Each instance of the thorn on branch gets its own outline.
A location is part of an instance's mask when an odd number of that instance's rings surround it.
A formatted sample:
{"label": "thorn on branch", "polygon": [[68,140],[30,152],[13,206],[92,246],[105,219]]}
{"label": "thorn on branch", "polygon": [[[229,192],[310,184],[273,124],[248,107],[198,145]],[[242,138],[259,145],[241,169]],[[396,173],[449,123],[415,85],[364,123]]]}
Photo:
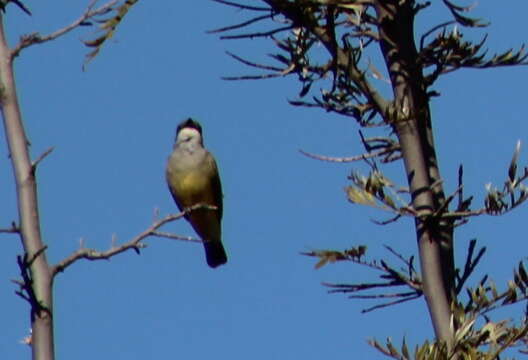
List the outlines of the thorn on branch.
{"label": "thorn on branch", "polygon": [[37,167],[43,159],[44,160],[48,155],[52,154],[51,153],[54,149],[53,145],[52,147],[50,147],[41,154],[36,160],[32,162],[31,166],[33,174],[35,172]]}
{"label": "thorn on branch", "polygon": [[7,233],[18,234],[20,233],[20,229],[16,224],[14,221],[11,224],[10,228],[6,228],[2,229],[0,227],[0,233]]}

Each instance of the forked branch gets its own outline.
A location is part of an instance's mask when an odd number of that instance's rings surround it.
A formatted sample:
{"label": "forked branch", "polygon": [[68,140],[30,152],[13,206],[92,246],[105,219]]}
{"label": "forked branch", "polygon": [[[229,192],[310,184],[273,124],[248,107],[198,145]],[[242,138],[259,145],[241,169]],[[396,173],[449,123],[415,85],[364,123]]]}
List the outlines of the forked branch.
{"label": "forked branch", "polygon": [[197,204],[180,213],[167,215],[162,219],[156,221],[145,230],[128,241],[118,246],[113,246],[105,251],[99,251],[94,249],[82,248],[76,251],[72,254],[55,265],[51,267],[51,274],[53,278],[59,273],[64,271],[68,267],[79,260],[84,259],[92,261],[101,260],[107,260],[117,255],[132,249],[139,254],[140,249],[147,247],[142,241],[149,237],[161,237],[171,239],[194,242],[203,242],[194,238],[179,236],[174,234],[158,231],[161,227],[170,222],[181,219],[190,212],[199,209],[216,209],[216,207],[202,204]]}
{"label": "forked branch", "polygon": [[83,14],[77,19],[70,24],[47,35],[42,35],[38,33],[32,33],[21,36],[19,43],[11,50],[11,59],[12,59],[18,56],[22,50],[33,45],[39,44],[54,40],[81,26],[89,25],[88,21],[94,17],[106,14],[112,10],[119,0],[112,0],[97,8],[94,8],[98,0],[92,0]]}

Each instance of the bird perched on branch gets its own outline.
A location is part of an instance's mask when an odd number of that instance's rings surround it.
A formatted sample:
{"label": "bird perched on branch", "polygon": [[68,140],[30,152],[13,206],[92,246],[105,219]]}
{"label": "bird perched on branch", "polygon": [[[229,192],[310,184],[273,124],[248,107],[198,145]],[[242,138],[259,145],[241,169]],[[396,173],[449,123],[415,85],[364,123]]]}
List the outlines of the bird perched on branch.
{"label": "bird perched on branch", "polygon": [[221,183],[216,162],[211,153],[204,148],[201,125],[196,121],[190,118],[181,122],[177,128],[176,138],[172,154],[169,157],[166,170],[166,179],[171,193],[177,205],[182,212],[192,206],[201,204],[211,208],[199,208],[189,211],[185,217],[203,241],[205,249],[207,265],[214,268],[227,262],[227,257],[221,241],[221,221],[223,208]]}

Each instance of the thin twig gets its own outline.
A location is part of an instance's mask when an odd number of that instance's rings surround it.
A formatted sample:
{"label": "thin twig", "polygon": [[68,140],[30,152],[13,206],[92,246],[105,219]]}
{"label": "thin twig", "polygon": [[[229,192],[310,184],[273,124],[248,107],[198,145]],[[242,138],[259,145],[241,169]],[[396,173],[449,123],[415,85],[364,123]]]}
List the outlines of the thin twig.
{"label": "thin twig", "polygon": [[374,224],[378,225],[382,225],[382,226],[390,224],[395,222],[399,220],[403,215],[404,214],[399,213],[394,216],[386,220],[380,221],[381,220],[371,219],[371,220]]}
{"label": "thin twig", "polygon": [[[176,214],[172,214],[168,215],[162,219],[155,221],[152,225],[129,241],[119,246],[113,246],[109,249],[105,251],[98,251],[93,249],[83,248],[76,251],[72,254],[55,265],[51,267],[51,271],[52,277],[56,276],[59,272],[63,272],[68,267],[80,259],[84,259],[92,261],[97,260],[107,260],[119,254],[129,250],[135,250],[138,254],[140,249],[147,246],[141,242],[148,237],[154,236],[163,237],[168,237],[161,235],[165,234],[157,232],[157,229],[168,223],[182,218],[191,211],[204,208],[209,209],[216,209],[216,207],[203,204],[198,204],[187,209],[183,212]],[[196,239],[182,237],[178,237],[178,240],[190,241],[194,242]],[[174,239],[177,237],[170,237]]]}
{"label": "thin twig", "polygon": [[[21,1],[17,0],[9,0],[7,3],[12,3],[16,5],[23,11],[27,14],[27,15],[32,16],[32,14],[31,12]],[[6,2],[7,1],[1,1],[4,3],[0,6],[4,7],[6,6]]]}
{"label": "thin twig", "polygon": [[394,301],[386,303],[373,306],[372,307],[361,310],[362,313],[366,313],[375,310],[397,304],[413,300],[419,298],[421,295],[416,294],[418,295],[408,297]]}
{"label": "thin twig", "polygon": [[256,17],[253,18],[244,22],[234,25],[232,25],[216,29],[207,31],[207,33],[213,34],[214,33],[224,32],[244,27],[256,22],[260,21],[265,19],[272,18],[272,14],[266,14],[268,15],[263,15]]}
{"label": "thin twig", "polygon": [[46,158],[54,149],[54,147],[50,147],[42,153],[38,158],[33,161],[31,165],[33,170],[34,171],[35,171],[40,162]]}
{"label": "thin twig", "polygon": [[225,35],[220,37],[220,39],[224,40],[245,39],[249,38],[250,39],[262,37],[270,37],[275,34],[284,31],[293,29],[292,25],[282,27],[278,28],[268,31],[262,32],[257,32],[245,34],[231,35]]}
{"label": "thin twig", "polygon": [[0,228],[0,233],[7,233],[16,234],[20,233],[20,229],[19,228],[16,224],[15,222],[12,222],[10,228]]}
{"label": "thin twig", "polygon": [[404,257],[404,256],[397,252],[391,247],[387,245],[383,245],[386,249],[399,259],[409,267],[413,268],[411,262]]}
{"label": "thin twig", "polygon": [[89,4],[85,12],[76,20],[70,24],[48,35],[41,35],[38,33],[27,34],[22,36],[16,47],[11,50],[10,58],[13,59],[19,55],[22,50],[30,46],[50,41],[62,36],[78,27],[83,25],[87,20],[95,16],[104,14],[112,10],[112,7],[120,0],[112,0],[94,10],[93,8],[98,0],[92,0]]}
{"label": "thin twig", "polygon": [[[446,199],[441,205],[435,212],[432,217],[440,217],[445,211],[448,207],[449,205],[462,190],[462,186],[460,186],[452,193],[454,194],[449,195]],[[429,187],[433,188],[435,184],[434,184]]]}
{"label": "thin twig", "polygon": [[376,152],[366,153],[354,156],[348,157],[334,157],[310,153],[303,150],[299,150],[302,154],[308,157],[318,160],[332,162],[343,163],[359,161],[367,159],[381,156],[391,152],[395,151],[395,149],[384,149]]}
{"label": "thin twig", "polygon": [[212,0],[212,1],[231,6],[236,7],[243,10],[262,11],[271,11],[271,8],[267,7],[260,7],[250,6],[243,4],[241,4],[224,0]]}
{"label": "thin twig", "polygon": [[460,164],[458,170],[458,187],[460,190],[458,193],[458,204],[457,209],[462,210],[463,198],[463,166],[464,165]]}
{"label": "thin twig", "polygon": [[390,294],[379,294],[359,295],[351,295],[347,297],[349,298],[364,299],[376,299],[397,298],[407,297],[411,296],[416,295],[416,294],[415,290],[411,292],[394,293]]}
{"label": "thin twig", "polygon": [[254,75],[234,76],[229,76],[221,77],[222,80],[230,81],[249,80],[260,80],[274,78],[281,77],[284,75],[280,74],[263,74],[261,75]]}
{"label": "thin twig", "polygon": [[[398,286],[402,286],[406,284],[398,282],[393,280],[392,282],[378,283],[351,284],[336,284],[322,283],[323,286],[332,287],[332,290],[328,290],[328,293],[346,293],[357,292],[379,288],[384,288]],[[370,295],[364,295],[367,296],[372,296]]]}
{"label": "thin twig", "polygon": [[284,69],[272,66],[255,63],[245,59],[235,54],[228,51],[226,51],[226,54],[232,57],[238,61],[246,65],[257,68],[267,70],[279,72],[282,72]]}
{"label": "thin twig", "polygon": [[467,255],[463,273],[461,276],[457,276],[457,280],[456,293],[459,294],[463,288],[465,283],[469,277],[473,272],[479,262],[486,251],[486,247],[480,248],[476,256],[473,256],[476,245],[476,240],[474,239],[469,242]]}
{"label": "thin twig", "polygon": [[37,251],[28,259],[26,259],[27,265],[27,266],[31,266],[36,259],[40,256],[47,250],[48,246],[46,245],[45,245]]}
{"label": "thin twig", "polygon": [[196,242],[201,243],[204,241],[188,236],[183,236],[171,233],[158,231],[152,231],[151,236],[176,240],[186,241],[191,242]]}
{"label": "thin twig", "polygon": [[422,35],[421,37],[420,44],[420,50],[421,52],[424,48],[424,43],[426,38],[431,34],[437,30],[441,29],[442,28],[446,29],[445,28],[450,25],[456,24],[456,21],[449,21],[442,23],[433,27]]}

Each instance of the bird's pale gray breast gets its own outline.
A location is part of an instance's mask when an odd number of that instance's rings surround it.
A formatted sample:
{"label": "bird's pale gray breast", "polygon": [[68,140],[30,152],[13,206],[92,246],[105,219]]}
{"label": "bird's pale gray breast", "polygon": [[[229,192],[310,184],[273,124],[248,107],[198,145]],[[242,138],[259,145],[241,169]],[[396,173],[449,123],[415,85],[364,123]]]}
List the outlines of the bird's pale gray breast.
{"label": "bird's pale gray breast", "polygon": [[204,148],[200,148],[188,149],[180,146],[175,149],[171,155],[169,160],[172,171],[177,172],[186,172],[196,170],[201,168],[207,160],[208,152]]}

